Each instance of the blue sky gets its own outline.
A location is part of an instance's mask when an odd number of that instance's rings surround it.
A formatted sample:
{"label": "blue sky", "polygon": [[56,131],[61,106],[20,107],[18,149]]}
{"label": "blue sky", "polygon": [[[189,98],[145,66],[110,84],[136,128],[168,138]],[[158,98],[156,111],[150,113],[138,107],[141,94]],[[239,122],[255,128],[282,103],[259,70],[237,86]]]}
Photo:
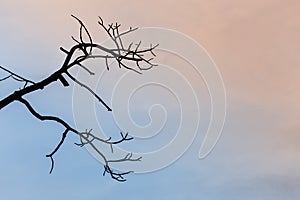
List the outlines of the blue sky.
{"label": "blue sky", "polygon": [[[61,1],[41,2],[30,0],[19,1],[13,0],[0,3],[0,43],[0,64],[24,76],[36,81],[43,79],[61,65],[64,56],[59,50],[60,45],[67,48],[72,45],[71,35],[78,35],[78,26],[69,15],[74,14],[86,22],[91,31],[100,42],[106,36],[95,26],[98,14],[108,22],[120,21],[125,27],[130,26],[149,27],[153,26],[169,28],[185,33],[204,46],[217,64],[224,80],[227,93],[228,103],[226,123],[220,140],[210,155],[203,160],[198,160],[198,153],[203,137],[201,131],[191,146],[179,160],[166,168],[150,173],[128,175],[126,183],[118,183],[106,176],[102,178],[103,166],[83,148],[79,148],[72,143],[79,141],[76,136],[70,135],[64,145],[55,156],[55,168],[53,174],[49,176],[50,160],[44,156],[53,150],[63,131],[62,126],[49,122],[41,122],[36,119],[19,103],[14,103],[0,111],[1,134],[0,157],[0,192],[3,199],[98,199],[102,198],[113,199],[205,199],[209,200],[260,199],[266,200],[299,199],[300,174],[299,105],[300,96],[299,89],[299,61],[297,53],[299,48],[299,1],[242,1],[232,0],[224,2],[218,1],[152,1],[148,3],[137,1],[116,1],[112,2],[96,1],[89,1],[85,3],[73,1]],[[27,97],[41,113],[61,116],[73,124],[72,111],[72,90],[63,88],[58,82]],[[2,98],[20,86],[9,80],[1,83],[0,97]],[[136,109],[137,119],[144,119],[143,113]],[[112,127],[107,126],[108,130],[116,130]]]}

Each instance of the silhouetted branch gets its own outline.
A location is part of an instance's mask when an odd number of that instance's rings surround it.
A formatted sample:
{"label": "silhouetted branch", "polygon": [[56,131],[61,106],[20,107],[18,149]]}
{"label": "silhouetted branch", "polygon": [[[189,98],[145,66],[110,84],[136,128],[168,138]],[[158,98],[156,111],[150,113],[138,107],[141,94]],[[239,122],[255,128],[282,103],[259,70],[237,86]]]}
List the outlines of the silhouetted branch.
{"label": "silhouetted branch", "polygon": [[[38,82],[34,82],[30,80],[18,75],[11,71],[1,66],[0,69],[8,74],[1,78],[0,77],[0,82],[11,78],[24,84],[23,88],[15,91],[1,100],[0,103],[0,110],[15,101],[22,103],[33,116],[42,121],[52,121],[62,125],[64,128],[61,139],[58,144],[51,153],[46,155],[51,161],[51,166],[50,173],[52,173],[54,166],[54,156],[62,146],[69,132],[73,132],[79,136],[80,142],[75,144],[82,147],[88,145],[102,158],[105,164],[103,176],[108,172],[112,178],[119,181],[125,181],[124,175],[125,175],[131,172],[117,172],[111,169],[110,163],[133,161],[140,161],[141,157],[137,158],[133,158],[132,154],[130,153],[119,159],[109,159],[95,146],[95,142],[101,142],[105,145],[109,145],[113,154],[113,145],[134,139],[127,133],[125,135],[121,132],[121,138],[115,141],[111,141],[111,136],[107,139],[100,138],[92,133],[92,129],[81,132],[72,127],[65,121],[58,117],[39,114],[32,106],[29,101],[25,100],[24,96],[36,91],[42,90],[49,85],[59,80],[65,87],[69,86],[69,81],[71,81],[79,85],[88,91],[109,111],[112,110],[91,88],[76,77],[71,74],[70,69],[74,67],[79,67],[86,71],[89,75],[96,75],[89,68],[84,65],[84,62],[90,59],[104,59],[107,70],[109,70],[108,60],[113,60],[117,62],[120,68],[124,68],[140,74],[143,70],[148,70],[157,65],[152,63],[152,59],[156,56],[153,51],[158,45],[152,46],[151,43],[149,48],[141,48],[141,42],[138,43],[134,49],[132,48],[134,44],[130,43],[126,48],[122,38],[123,36],[137,30],[137,28],[129,28],[129,30],[122,32],[119,30],[121,25],[117,23],[113,24],[104,25],[103,19],[99,17],[98,23],[100,26],[107,34],[113,42],[115,48],[109,48],[94,42],[85,24],[78,18],[73,15],[72,16],[79,24],[79,38],[71,37],[76,43],[68,50],[62,47],[60,49],[66,56],[62,65],[58,70],[51,74],[46,78]],[[66,74],[70,80],[67,81],[63,75]],[[134,68],[127,63],[133,63],[136,67]]]}
{"label": "silhouetted branch", "polygon": [[[80,136],[81,144],[74,143],[77,145],[81,146],[81,147],[87,144],[91,145],[91,146],[102,158],[105,163],[105,167],[110,170],[107,171],[113,172],[114,171],[110,169],[109,163],[114,162],[135,161],[140,161],[141,158],[133,159],[132,158],[132,153],[130,157],[126,156],[124,158],[117,160],[109,160],[105,157],[103,153],[101,153],[93,143],[94,140],[96,140],[104,143],[108,145],[111,145],[120,143],[124,141],[130,140],[133,138],[129,138],[127,133],[125,136],[121,133],[122,138],[119,140],[114,142],[110,141],[110,138],[106,140],[100,138],[96,136],[91,133],[92,129],[88,131],[83,132],[79,132],[79,131],[73,128],[66,122],[60,118],[59,117],[51,116],[45,116],[41,115],[36,111],[35,110],[28,101],[23,98],[21,98],[17,100],[26,106],[26,107],[30,112],[30,113],[38,119],[42,121],[53,121],[58,123],[65,127],[65,130],[62,135],[62,138],[59,143],[54,150],[49,154],[45,156],[51,158],[51,166],[50,173],[52,173],[54,166],[54,160],[53,155],[57,152],[64,142],[66,138],[68,132],[70,131]],[[114,176],[119,173],[115,173],[111,176]],[[91,137],[93,139],[88,139]]]}
{"label": "silhouetted branch", "polygon": [[66,137],[69,130],[67,129],[63,132],[61,140],[55,149],[50,154],[46,155],[46,157],[50,157],[51,159],[51,168],[49,173],[51,174],[53,170],[54,166],[54,161],[53,156],[59,149],[64,142]]}
{"label": "silhouetted branch", "polygon": [[112,171],[110,167],[107,165],[105,165],[104,168],[103,176],[107,173],[109,173],[113,179],[118,180],[116,181],[123,182],[127,180],[124,177],[124,175],[126,175],[130,173],[132,173],[132,171],[124,172],[116,172]]}
{"label": "silhouetted branch", "polygon": [[29,83],[31,84],[35,84],[34,82],[18,75],[11,71],[1,66],[0,65],[0,69],[8,73],[9,75],[1,79],[0,78],[0,82],[5,80],[9,78],[11,78],[19,82],[24,82],[24,84],[23,88],[25,88]]}
{"label": "silhouetted branch", "polygon": [[80,63],[78,63],[78,67],[79,66],[86,71],[91,75],[95,75],[95,73],[90,70],[82,64]]}
{"label": "silhouetted branch", "polygon": [[5,80],[11,77],[13,75],[8,75],[8,76],[1,79],[0,78],[0,82]]}
{"label": "silhouetted branch", "polygon": [[[70,15],[74,18],[79,22],[80,26],[80,31],[79,35],[81,43],[81,44],[85,43],[83,39],[83,28],[86,34],[87,34],[89,41],[90,45],[91,44],[93,43],[92,38],[88,30],[82,21],[75,16],[74,15]],[[84,51],[85,55],[88,55],[86,48],[81,49]],[[90,47],[89,55],[92,51],[92,47]]]}
{"label": "silhouetted branch", "polygon": [[97,95],[91,88],[84,84],[79,81],[68,72],[66,72],[67,76],[76,83],[87,90],[101,103],[106,107],[108,111],[112,111],[112,109]]}

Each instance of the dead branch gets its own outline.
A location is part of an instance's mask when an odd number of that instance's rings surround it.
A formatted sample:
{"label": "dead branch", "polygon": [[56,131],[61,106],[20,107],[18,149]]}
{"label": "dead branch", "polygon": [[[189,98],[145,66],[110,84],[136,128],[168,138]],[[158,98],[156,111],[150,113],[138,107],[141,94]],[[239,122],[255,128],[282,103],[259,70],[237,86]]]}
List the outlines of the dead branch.
{"label": "dead branch", "polygon": [[0,82],[5,80],[11,78],[19,82],[23,82],[24,83],[23,88],[24,88],[29,84],[35,84],[34,82],[19,75],[18,75],[15,73],[1,66],[0,65],[0,69],[6,72],[7,73],[9,74],[5,77],[1,79],[0,78]]}
{"label": "dead branch", "polygon": [[[109,70],[108,60],[112,59],[116,61],[120,68],[124,68],[135,72],[141,74],[143,70],[148,70],[155,66],[152,62],[153,57],[155,57],[154,50],[158,45],[152,46],[151,43],[149,48],[141,48],[141,42],[137,43],[135,48],[131,47],[135,44],[131,43],[126,47],[122,39],[123,36],[137,30],[137,28],[129,28],[129,30],[122,32],[119,30],[121,25],[117,23],[105,25],[102,18],[99,17],[98,23],[111,39],[115,47],[111,48],[103,46],[94,42],[86,26],[80,19],[73,15],[71,16],[80,24],[78,40],[72,36],[73,41],[76,43],[68,50],[62,47],[60,49],[66,56],[62,65],[58,70],[51,74],[46,78],[38,82],[34,82],[19,75],[18,75],[4,67],[0,66],[1,70],[8,74],[1,78],[0,77],[0,82],[4,81],[10,78],[20,82],[24,83],[23,88],[15,91],[0,101],[0,110],[4,108],[13,102],[17,101],[23,104],[34,117],[42,121],[53,121],[63,126],[64,128],[61,139],[57,145],[51,153],[46,155],[51,161],[51,166],[50,173],[52,173],[54,166],[54,156],[62,146],[68,135],[71,132],[79,136],[80,143],[75,143],[76,145],[81,146],[90,145],[95,152],[104,160],[104,176],[107,172],[114,179],[118,181],[125,181],[124,175],[125,175],[131,172],[116,172],[110,167],[110,163],[134,161],[140,161],[141,157],[137,158],[133,158],[133,155],[130,153],[119,159],[109,159],[95,146],[94,142],[98,141],[105,145],[109,145],[113,154],[113,145],[134,139],[127,133],[124,135],[121,131],[121,138],[116,141],[111,141],[111,138],[105,139],[100,138],[93,134],[92,130],[86,130],[82,132],[74,128],[61,118],[53,116],[41,115],[34,109],[30,102],[23,98],[24,96],[36,91],[42,90],[52,83],[59,81],[66,87],[69,86],[69,80],[79,85],[83,88],[89,91],[91,95],[99,101],[108,111],[112,110],[102,99],[98,94],[97,94],[88,86],[71,74],[70,69],[75,67],[79,67],[86,71],[89,75],[96,75],[89,68],[84,65],[84,62],[90,59],[104,59],[107,70]],[[136,68],[134,68],[127,62],[135,64]],[[147,67],[140,67],[142,62]],[[68,80],[64,78],[65,74]]]}

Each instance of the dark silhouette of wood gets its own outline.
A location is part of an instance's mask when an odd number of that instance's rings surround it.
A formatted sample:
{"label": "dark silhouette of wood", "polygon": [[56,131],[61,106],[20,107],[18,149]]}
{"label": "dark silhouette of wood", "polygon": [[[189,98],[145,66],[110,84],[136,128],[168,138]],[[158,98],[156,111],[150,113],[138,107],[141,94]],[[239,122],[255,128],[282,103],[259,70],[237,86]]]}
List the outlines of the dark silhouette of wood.
{"label": "dark silhouette of wood", "polygon": [[[125,135],[121,132],[121,138],[116,141],[111,141],[111,138],[105,139],[100,138],[94,135],[91,130],[80,131],[75,129],[64,120],[55,116],[42,115],[35,110],[29,101],[27,101],[24,97],[35,91],[43,90],[49,85],[58,81],[62,83],[64,87],[68,87],[70,81],[72,81],[88,91],[92,95],[109,111],[113,110],[103,101],[101,97],[88,86],[79,80],[71,74],[70,69],[76,67],[82,68],[84,70],[90,75],[96,75],[88,67],[84,66],[84,61],[91,59],[105,59],[106,67],[109,70],[108,60],[113,59],[117,62],[120,68],[124,68],[132,71],[141,74],[143,70],[148,70],[156,65],[151,62],[155,55],[153,50],[159,45],[151,46],[142,50],[140,41],[135,48],[132,48],[133,43],[129,44],[126,48],[121,37],[136,30],[138,28],[133,28],[121,33],[119,29],[121,25],[117,23],[105,25],[101,17],[99,17],[98,25],[109,35],[115,46],[114,48],[108,48],[93,42],[92,38],[87,28],[81,20],[72,15],[72,16],[80,25],[78,39],[72,37],[76,44],[67,50],[60,46],[60,50],[66,54],[65,60],[60,68],[46,78],[38,82],[35,82],[25,78],[7,69],[6,67],[0,66],[1,70],[8,74],[5,77],[0,79],[1,82],[11,78],[24,84],[23,87],[15,91],[0,101],[0,110],[14,102],[21,102],[33,116],[42,121],[52,121],[62,125],[64,128],[61,139],[58,144],[50,154],[46,155],[51,161],[51,166],[50,173],[52,173],[54,166],[54,156],[63,144],[67,136],[67,134],[71,132],[79,136],[80,143],[74,143],[81,147],[85,145],[90,145],[95,152],[104,160],[104,169],[103,176],[107,173],[114,179],[118,181],[127,181],[123,176],[131,172],[121,172],[112,170],[109,163],[133,161],[140,161],[141,157],[136,158],[130,153],[119,159],[109,159],[98,149],[93,142],[97,141],[110,146],[112,154],[114,145],[133,139],[127,132]],[[130,66],[123,61],[128,61],[134,64],[135,67]],[[140,63],[144,63],[145,67],[141,67]]]}

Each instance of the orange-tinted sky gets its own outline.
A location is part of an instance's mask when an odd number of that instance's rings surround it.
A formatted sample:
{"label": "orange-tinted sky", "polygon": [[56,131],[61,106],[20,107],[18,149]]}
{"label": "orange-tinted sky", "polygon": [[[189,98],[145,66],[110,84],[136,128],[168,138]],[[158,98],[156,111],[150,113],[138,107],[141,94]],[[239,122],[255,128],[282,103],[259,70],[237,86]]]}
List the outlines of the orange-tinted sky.
{"label": "orange-tinted sky", "polygon": [[[252,184],[263,182],[265,177],[270,178],[263,184],[272,194],[265,194],[266,199],[277,192],[277,186],[271,185],[276,182],[288,191],[285,195],[290,195],[290,199],[296,199],[300,195],[293,190],[300,185],[300,136],[299,132],[300,108],[299,104],[300,98],[300,60],[298,54],[300,47],[300,2],[295,0],[280,1],[276,0],[249,0],[244,1],[232,0],[225,1],[217,0],[208,1],[200,0],[174,1],[168,0],[160,1],[154,0],[149,2],[133,0],[122,1],[118,0],[110,1],[75,1],[57,0],[48,2],[28,0],[18,1],[13,0],[0,3],[0,40],[1,44],[0,53],[0,64],[6,65],[27,75],[44,76],[60,65],[63,57],[58,51],[58,47],[71,45],[70,35],[77,34],[78,28],[70,16],[74,14],[86,22],[91,31],[98,34],[98,29],[96,25],[97,16],[101,16],[108,22],[119,21],[124,27],[131,26],[146,27],[150,26],[170,28],[179,31],[188,35],[204,46],[217,64],[223,77],[228,97],[228,116],[223,135],[213,154],[217,157],[218,153],[227,152],[222,154],[225,165],[230,168],[231,159],[235,160],[233,167],[238,167],[237,173],[229,170],[236,178],[238,184],[243,184],[249,180]],[[220,182],[224,181],[224,186],[232,180],[220,178]],[[248,193],[255,192],[257,188],[246,188]],[[27,68],[34,70],[33,72],[24,69],[24,62]],[[240,188],[233,186],[232,191]],[[45,66],[45,59],[50,62]],[[99,33],[98,37],[104,36]]]}

